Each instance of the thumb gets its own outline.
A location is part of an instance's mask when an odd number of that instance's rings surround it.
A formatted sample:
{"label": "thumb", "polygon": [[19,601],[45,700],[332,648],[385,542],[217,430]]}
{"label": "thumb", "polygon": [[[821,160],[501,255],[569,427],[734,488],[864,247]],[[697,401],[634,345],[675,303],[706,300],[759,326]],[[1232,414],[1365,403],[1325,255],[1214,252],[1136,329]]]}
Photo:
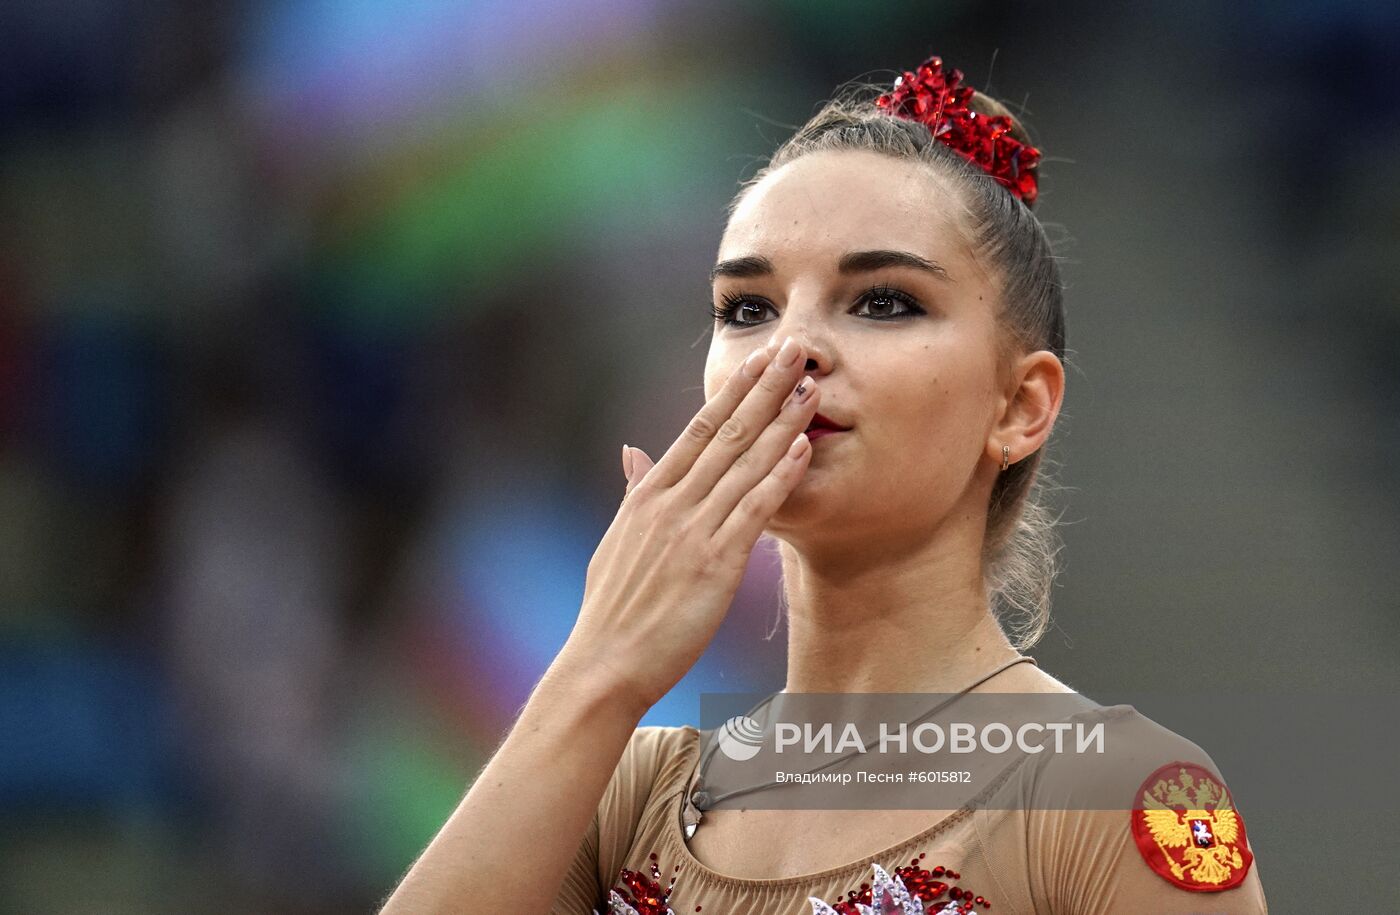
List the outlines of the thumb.
{"label": "thumb", "polygon": [[624,468],[628,481],[628,491],[640,482],[655,464],[645,452],[638,448],[630,446],[624,446]]}

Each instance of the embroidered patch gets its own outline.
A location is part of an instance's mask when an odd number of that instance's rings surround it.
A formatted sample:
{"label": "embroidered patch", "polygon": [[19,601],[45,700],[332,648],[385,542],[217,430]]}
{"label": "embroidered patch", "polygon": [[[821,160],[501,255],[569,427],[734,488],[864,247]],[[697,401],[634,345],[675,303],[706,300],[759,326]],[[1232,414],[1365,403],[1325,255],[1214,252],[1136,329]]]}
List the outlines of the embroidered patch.
{"label": "embroidered patch", "polygon": [[1210,771],[1195,763],[1175,762],[1160,767],[1143,782],[1131,818],[1132,835],[1143,858],[1153,871],[1176,886],[1192,891],[1213,892],[1232,888],[1243,881],[1254,859],[1248,847],[1244,821],[1232,804],[1228,791]]}

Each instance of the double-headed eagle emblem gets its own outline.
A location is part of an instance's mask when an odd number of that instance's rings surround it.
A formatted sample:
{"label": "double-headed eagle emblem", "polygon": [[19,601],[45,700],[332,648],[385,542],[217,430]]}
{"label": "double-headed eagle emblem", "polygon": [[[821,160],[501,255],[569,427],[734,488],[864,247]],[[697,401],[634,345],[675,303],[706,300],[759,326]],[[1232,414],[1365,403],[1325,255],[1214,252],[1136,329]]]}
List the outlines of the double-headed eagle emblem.
{"label": "double-headed eagle emblem", "polygon": [[1140,806],[1132,811],[1132,833],[1145,860],[1157,873],[1180,887],[1200,891],[1225,890],[1242,882],[1252,860],[1246,838],[1243,818],[1234,808],[1228,792],[1208,770],[1194,763],[1174,762],[1160,768],[1145,780],[1140,790]]}

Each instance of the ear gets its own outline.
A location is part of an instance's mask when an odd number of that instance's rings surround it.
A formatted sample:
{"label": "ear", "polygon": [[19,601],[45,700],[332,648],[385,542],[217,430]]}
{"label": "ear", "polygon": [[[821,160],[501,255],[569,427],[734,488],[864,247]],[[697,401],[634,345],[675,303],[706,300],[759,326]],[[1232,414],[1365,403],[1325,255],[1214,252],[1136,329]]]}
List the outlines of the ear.
{"label": "ear", "polygon": [[1010,461],[1014,463],[1036,452],[1050,436],[1063,401],[1065,382],[1064,366],[1059,358],[1050,350],[1039,350],[1020,357],[1013,368],[1009,386],[1001,401],[1002,408],[986,445],[986,453],[998,469],[1001,464],[1004,444],[1010,447]]}

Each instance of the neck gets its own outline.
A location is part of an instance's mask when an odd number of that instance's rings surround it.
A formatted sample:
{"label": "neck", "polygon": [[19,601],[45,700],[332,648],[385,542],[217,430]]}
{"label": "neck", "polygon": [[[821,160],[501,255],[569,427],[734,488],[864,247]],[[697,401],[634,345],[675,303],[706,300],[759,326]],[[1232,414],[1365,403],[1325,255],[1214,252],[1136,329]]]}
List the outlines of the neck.
{"label": "neck", "polygon": [[1018,655],[988,607],[978,549],[950,549],[952,545],[935,538],[916,551],[874,550],[856,563],[848,552],[839,560],[785,546],[782,553],[789,622],[787,692],[956,692]]}

